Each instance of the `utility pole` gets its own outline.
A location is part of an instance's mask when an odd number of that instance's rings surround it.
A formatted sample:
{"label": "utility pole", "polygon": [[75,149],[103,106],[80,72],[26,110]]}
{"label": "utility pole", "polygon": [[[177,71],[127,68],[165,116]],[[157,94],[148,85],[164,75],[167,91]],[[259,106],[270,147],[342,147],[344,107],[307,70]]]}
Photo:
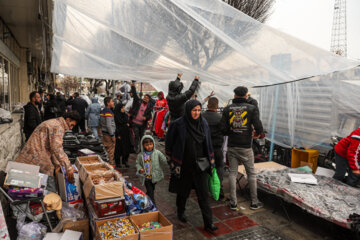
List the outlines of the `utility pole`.
{"label": "utility pole", "polygon": [[346,0],[335,0],[334,9],[333,21],[331,37],[331,46],[330,51],[334,53],[342,56],[347,57],[347,27]]}

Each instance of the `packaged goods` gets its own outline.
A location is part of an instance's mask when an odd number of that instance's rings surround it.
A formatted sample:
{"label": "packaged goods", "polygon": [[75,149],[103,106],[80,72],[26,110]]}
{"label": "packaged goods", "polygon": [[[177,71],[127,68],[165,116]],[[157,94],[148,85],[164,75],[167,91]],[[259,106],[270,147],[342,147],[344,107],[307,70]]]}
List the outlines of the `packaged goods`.
{"label": "packaged goods", "polygon": [[136,227],[133,224],[129,218],[120,218],[113,220],[105,221],[102,223],[98,224],[97,228],[100,239],[104,240],[117,239],[121,239],[127,236],[132,235],[136,235],[137,233]]}

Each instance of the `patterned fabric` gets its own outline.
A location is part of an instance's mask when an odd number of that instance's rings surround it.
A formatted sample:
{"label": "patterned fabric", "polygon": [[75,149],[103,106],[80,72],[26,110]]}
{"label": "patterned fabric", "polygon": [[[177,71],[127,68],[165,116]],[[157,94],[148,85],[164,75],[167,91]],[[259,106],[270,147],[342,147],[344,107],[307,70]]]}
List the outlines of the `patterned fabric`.
{"label": "patterned fabric", "polygon": [[146,153],[144,153],[144,163],[145,169],[146,179],[152,179],[151,170],[151,155]]}
{"label": "patterned fabric", "polygon": [[16,162],[24,163],[29,164],[36,165],[40,166],[40,172],[48,175],[53,177],[55,168],[62,166],[65,166],[67,170],[71,165],[69,160],[63,149],[63,138],[65,131],[69,130],[68,126],[64,118],[60,117],[58,118],[49,120],[42,123],[36,128],[18,156]]}

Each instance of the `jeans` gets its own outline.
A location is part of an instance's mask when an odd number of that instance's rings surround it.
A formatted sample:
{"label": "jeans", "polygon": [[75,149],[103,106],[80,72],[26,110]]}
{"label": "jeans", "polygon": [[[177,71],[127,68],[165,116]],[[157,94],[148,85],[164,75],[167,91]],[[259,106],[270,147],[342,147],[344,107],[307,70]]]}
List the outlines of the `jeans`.
{"label": "jeans", "polygon": [[133,129],[135,137],[135,145],[134,147],[136,152],[139,152],[141,148],[140,147],[140,142],[142,137],[143,137],[145,130],[145,126],[147,125],[143,125],[133,124]]}
{"label": "jeans", "polygon": [[98,139],[99,135],[98,137],[98,132],[97,127],[91,127],[91,130],[96,139]]}
{"label": "jeans", "polygon": [[348,176],[346,180],[346,183],[349,185],[354,187],[360,179],[360,177],[354,174],[353,174],[352,170],[349,165],[348,160],[335,153],[335,157],[336,169],[335,176],[334,174],[333,178],[340,181],[344,181],[345,176],[346,172],[348,172]]}
{"label": "jeans", "polygon": [[155,200],[154,193],[155,189],[155,185],[157,184],[152,183],[152,180],[150,179],[145,179],[145,183],[146,191],[147,191],[146,193],[150,198],[155,205],[156,205]]}
{"label": "jeans", "polygon": [[259,202],[257,196],[257,189],[256,174],[254,164],[254,156],[252,148],[229,147],[228,150],[228,155],[230,167],[229,181],[230,183],[230,202],[233,206],[237,204],[236,183],[237,176],[238,172],[238,165],[242,162],[245,168],[250,189],[251,201],[252,204],[256,204]]}

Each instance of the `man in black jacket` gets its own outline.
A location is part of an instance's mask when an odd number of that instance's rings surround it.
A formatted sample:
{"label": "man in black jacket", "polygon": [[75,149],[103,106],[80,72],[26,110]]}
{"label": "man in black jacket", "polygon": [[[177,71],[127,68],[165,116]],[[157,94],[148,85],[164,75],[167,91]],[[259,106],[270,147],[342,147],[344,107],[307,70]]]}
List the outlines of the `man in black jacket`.
{"label": "man in black jacket", "polygon": [[151,118],[152,117],[152,113],[155,103],[155,102],[151,97],[150,95],[146,94],[142,100],[139,97],[136,92],[136,89],[134,81],[131,85],[131,94],[133,98],[133,102],[132,107],[130,112],[131,116],[130,117],[132,121],[132,127],[134,132],[135,138],[135,151],[138,152],[140,151],[140,146],[139,146],[141,138],[142,138],[146,129],[147,123]]}
{"label": "man in black jacket", "polygon": [[183,116],[184,115],[185,107],[185,103],[192,97],[199,85],[199,78],[200,77],[196,76],[189,89],[183,93],[181,93],[182,89],[183,89],[183,85],[180,81],[182,76],[182,74],[178,74],[178,75],[175,81],[171,81],[169,84],[169,92],[167,98],[166,98],[168,103],[170,114],[170,121],[172,122],[177,119]]}
{"label": "man in black jacket", "polygon": [[221,127],[224,134],[228,136],[228,155],[230,167],[230,173],[229,177],[230,185],[230,207],[233,211],[237,209],[236,184],[236,179],[238,172],[238,166],[241,161],[244,165],[247,175],[250,189],[251,201],[250,209],[256,210],[264,206],[258,199],[257,194],[256,175],[254,165],[254,156],[252,148],[253,128],[254,126],[255,132],[254,138],[258,138],[263,132],[263,127],[259,117],[259,111],[257,107],[248,103],[247,98],[248,89],[245,87],[237,87],[234,91],[235,95],[232,103],[224,109],[221,121]]}
{"label": "man in black jacket", "polygon": [[63,116],[65,114],[66,108],[66,101],[64,96],[59,92],[57,92],[56,95],[56,102],[59,108],[59,116]]}
{"label": "man in black jacket", "polygon": [[77,133],[78,131],[79,133],[79,126],[82,132],[84,132],[86,131],[85,122],[85,116],[86,108],[88,107],[88,103],[78,95],[80,94],[76,92],[76,93],[73,94],[73,98],[74,98],[71,104],[72,104],[72,110],[78,112],[81,118],[79,123],[75,126],[73,131]]}
{"label": "man in black jacket", "polygon": [[222,116],[218,113],[217,112],[219,100],[215,97],[210,97],[208,101],[208,105],[207,106],[208,110],[201,115],[207,120],[211,133],[211,137],[214,150],[215,164],[218,176],[221,184],[220,195],[219,200],[220,198],[220,200],[224,198],[224,194],[222,186],[224,166],[222,147],[224,141],[224,137],[221,128],[221,124],[220,126]]}
{"label": "man in black jacket", "polygon": [[39,108],[38,109],[38,104],[40,104],[41,98],[39,93],[35,91],[34,91],[32,92],[31,92],[29,97],[30,101],[27,105],[24,106],[24,112],[25,110],[24,117],[24,124],[23,131],[25,135],[27,141],[35,129],[41,122],[41,114]]}

